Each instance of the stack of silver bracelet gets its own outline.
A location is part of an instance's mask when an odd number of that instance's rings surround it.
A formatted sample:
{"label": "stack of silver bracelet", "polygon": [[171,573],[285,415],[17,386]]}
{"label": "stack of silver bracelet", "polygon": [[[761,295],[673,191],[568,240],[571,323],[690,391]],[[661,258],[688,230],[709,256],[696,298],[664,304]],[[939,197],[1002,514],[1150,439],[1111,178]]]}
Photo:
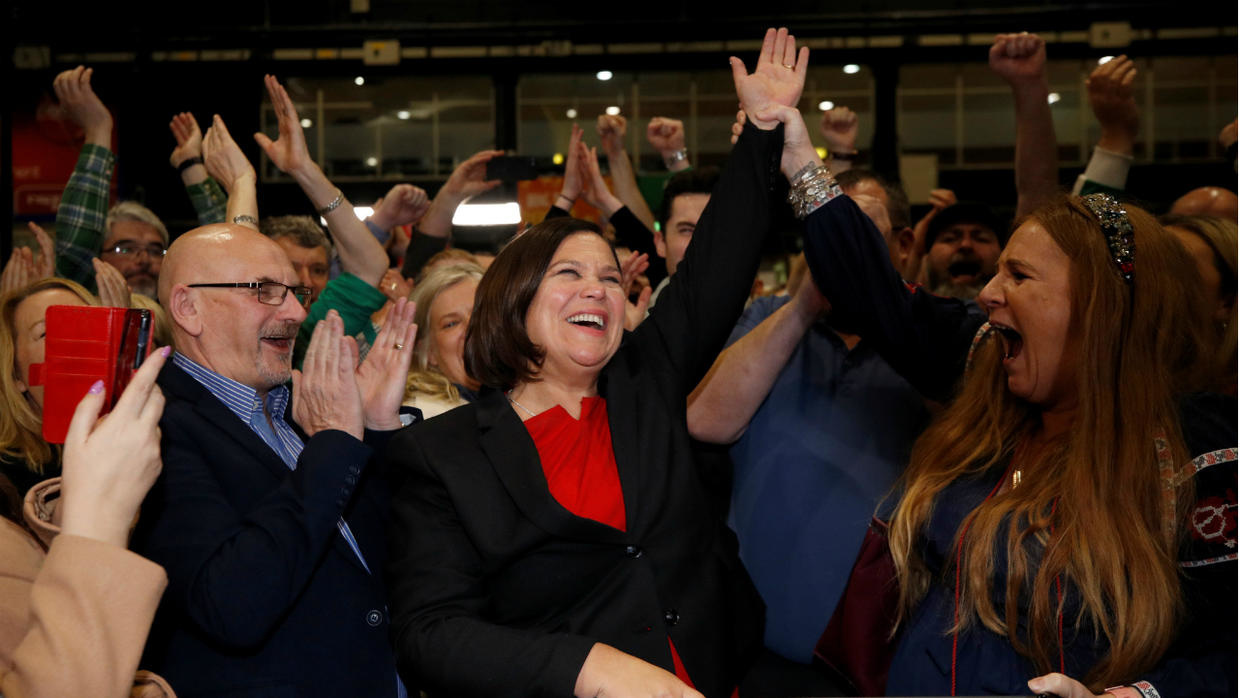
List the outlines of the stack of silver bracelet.
{"label": "stack of silver bracelet", "polygon": [[843,193],[830,171],[825,165],[816,165],[809,163],[790,179],[788,201],[793,207],[796,217],[801,220],[832,199]]}

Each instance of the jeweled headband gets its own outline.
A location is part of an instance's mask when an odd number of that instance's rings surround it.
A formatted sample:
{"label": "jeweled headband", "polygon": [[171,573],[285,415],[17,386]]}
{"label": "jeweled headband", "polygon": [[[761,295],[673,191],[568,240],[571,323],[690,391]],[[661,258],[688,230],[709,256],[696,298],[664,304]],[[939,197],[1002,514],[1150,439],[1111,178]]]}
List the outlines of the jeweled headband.
{"label": "jeweled headband", "polygon": [[1083,197],[1082,202],[1097,218],[1107,242],[1113,261],[1126,282],[1131,285],[1133,278],[1135,248],[1133,238],[1133,230],[1126,211],[1112,196],[1096,193]]}

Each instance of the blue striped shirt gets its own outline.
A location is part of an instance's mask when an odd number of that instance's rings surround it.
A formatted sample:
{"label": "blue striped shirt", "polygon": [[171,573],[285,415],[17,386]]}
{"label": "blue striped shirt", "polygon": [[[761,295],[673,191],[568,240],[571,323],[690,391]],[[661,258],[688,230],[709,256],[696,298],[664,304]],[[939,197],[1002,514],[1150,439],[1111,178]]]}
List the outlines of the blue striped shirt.
{"label": "blue striped shirt", "polygon": [[[269,446],[291,470],[295,470],[304,444],[293,429],[283,418],[290,396],[288,386],[281,385],[268,391],[265,401],[260,399],[256,390],[204,367],[180,353],[174,353],[173,362],[206,388]],[[341,517],[337,522],[338,529],[365,569],[370,570],[358,545],[346,522]]]}

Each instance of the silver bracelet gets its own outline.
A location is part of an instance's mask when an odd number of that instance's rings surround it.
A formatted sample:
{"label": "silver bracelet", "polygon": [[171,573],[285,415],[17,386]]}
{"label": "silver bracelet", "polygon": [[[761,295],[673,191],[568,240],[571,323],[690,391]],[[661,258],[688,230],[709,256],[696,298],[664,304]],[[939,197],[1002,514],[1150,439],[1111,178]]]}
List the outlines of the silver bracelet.
{"label": "silver bracelet", "polygon": [[682,148],[664,157],[664,164],[670,169],[673,164],[688,160],[688,153],[686,148]]}
{"label": "silver bracelet", "polygon": [[244,214],[240,214],[233,217],[233,224],[250,224],[257,225],[258,222],[256,218],[252,216]]}
{"label": "silver bracelet", "polygon": [[798,219],[803,219],[829,201],[844,193],[826,166],[809,163],[790,179],[790,188],[787,201],[793,206],[794,213]]}
{"label": "silver bracelet", "polygon": [[322,216],[326,215],[337,209],[342,203],[344,199],[343,193],[339,190],[337,190],[337,195],[334,200],[324,207],[318,209],[318,213]]}

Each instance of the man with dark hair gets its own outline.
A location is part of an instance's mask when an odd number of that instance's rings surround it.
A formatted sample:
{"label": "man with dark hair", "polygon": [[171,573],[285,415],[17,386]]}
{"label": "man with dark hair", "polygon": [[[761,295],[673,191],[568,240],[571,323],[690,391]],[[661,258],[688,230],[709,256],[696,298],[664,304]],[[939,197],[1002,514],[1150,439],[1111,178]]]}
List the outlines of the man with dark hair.
{"label": "man with dark hair", "polygon": [[328,283],[330,273],[331,243],[320,225],[310,216],[289,216],[263,217],[260,222],[260,229],[263,234],[277,242],[285,251],[292,263],[302,284],[312,289],[311,302],[317,299]]}
{"label": "man with dark hair", "polygon": [[945,208],[930,221],[927,229],[925,245],[926,252],[925,265],[927,289],[937,295],[972,301],[995,274],[1004,239],[1001,232],[1007,230],[991,209],[983,203],[961,202]]}
{"label": "man with dark hair", "polygon": [[699,219],[709,200],[720,173],[716,168],[702,168],[679,172],[670,178],[666,184],[657,229],[654,233],[655,246],[659,255],[664,259],[668,275],[657,287],[651,297],[649,306],[653,306],[683,258]]}

